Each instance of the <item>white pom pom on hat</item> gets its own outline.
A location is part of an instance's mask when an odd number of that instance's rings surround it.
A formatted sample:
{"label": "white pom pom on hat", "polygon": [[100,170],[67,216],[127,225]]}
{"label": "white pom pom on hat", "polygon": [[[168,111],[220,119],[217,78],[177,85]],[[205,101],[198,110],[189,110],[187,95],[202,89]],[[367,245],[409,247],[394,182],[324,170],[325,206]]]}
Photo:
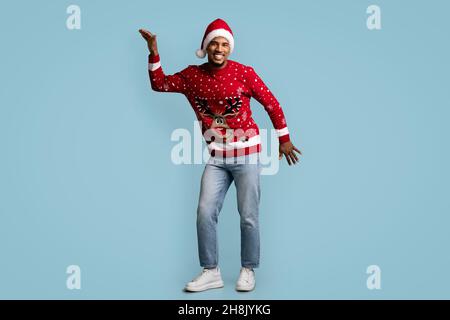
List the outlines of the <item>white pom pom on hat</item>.
{"label": "white pom pom on hat", "polygon": [[217,37],[224,37],[228,41],[230,49],[230,55],[234,48],[234,39],[233,34],[231,29],[225,21],[221,19],[217,19],[212,22],[207,27],[201,43],[201,48],[196,51],[196,55],[198,58],[202,58],[206,57],[206,49],[211,40]]}
{"label": "white pom pom on hat", "polygon": [[202,50],[203,49],[198,49],[196,52],[196,56],[199,58],[204,58],[206,55],[206,51]]}

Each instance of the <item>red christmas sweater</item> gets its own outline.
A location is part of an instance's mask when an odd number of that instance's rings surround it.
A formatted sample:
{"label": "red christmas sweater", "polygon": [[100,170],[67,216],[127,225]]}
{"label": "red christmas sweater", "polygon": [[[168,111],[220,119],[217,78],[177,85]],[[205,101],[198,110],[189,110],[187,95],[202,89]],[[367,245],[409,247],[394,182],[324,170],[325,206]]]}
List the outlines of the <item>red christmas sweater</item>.
{"label": "red christmas sweater", "polygon": [[261,151],[261,141],[258,127],[252,117],[252,113],[249,102],[252,97],[262,104],[267,112],[278,135],[280,143],[290,141],[289,134],[284,114],[280,104],[252,67],[241,64],[232,60],[228,60],[226,66],[220,69],[211,69],[207,63],[200,65],[190,65],[183,70],[172,75],[165,75],[162,69],[159,56],[148,55],[148,67],[151,86],[153,90],[160,92],[175,92],[184,94],[194,110],[197,118],[200,122],[203,135],[208,146],[211,156],[216,157],[236,157]]}

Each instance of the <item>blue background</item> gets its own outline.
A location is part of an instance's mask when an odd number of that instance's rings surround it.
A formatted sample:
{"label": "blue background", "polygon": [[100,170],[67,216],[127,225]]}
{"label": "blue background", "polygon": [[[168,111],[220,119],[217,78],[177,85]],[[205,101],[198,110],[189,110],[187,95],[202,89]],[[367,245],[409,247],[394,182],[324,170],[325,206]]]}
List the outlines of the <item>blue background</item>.
{"label": "blue background", "polygon": [[[411,299],[450,298],[449,172],[449,44],[448,1],[218,1],[2,1],[0,13],[1,68],[0,86],[0,298],[79,299]],[[164,70],[169,74],[201,61],[195,55],[206,25],[218,16],[228,21],[235,34],[236,47],[231,59],[253,66],[282,104],[294,144],[304,152],[301,165],[290,168],[284,160],[277,175],[262,177],[261,225],[262,247],[261,267],[257,271],[257,290],[244,294],[233,291],[239,270],[239,223],[234,186],[229,191],[219,222],[220,263],[226,288],[195,294],[182,293],[183,285],[199,272],[196,241],[195,219],[202,165],[173,165],[170,159],[172,130],[180,127],[193,131],[194,113],[182,95],[151,92],[147,72],[147,46],[136,30],[146,28],[157,34]],[[382,29],[374,32],[366,29],[367,7],[373,3],[381,7]],[[66,266],[79,265],[82,271],[82,290],[66,289]],[[382,269],[381,290],[366,289],[366,268],[374,263]],[[67,8],[71,3],[81,6],[81,30],[66,29]],[[272,128],[271,121],[257,101],[252,102],[255,118],[261,128]]]}

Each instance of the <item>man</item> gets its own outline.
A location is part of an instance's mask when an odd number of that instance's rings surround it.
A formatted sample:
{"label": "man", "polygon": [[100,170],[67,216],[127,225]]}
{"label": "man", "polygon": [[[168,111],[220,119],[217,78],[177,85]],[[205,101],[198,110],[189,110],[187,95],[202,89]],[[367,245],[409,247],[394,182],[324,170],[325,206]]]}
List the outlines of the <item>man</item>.
{"label": "man", "polygon": [[232,31],[225,21],[217,19],[208,25],[202,40],[201,47],[196,53],[199,58],[208,57],[208,62],[201,65],[191,65],[179,72],[172,75],[165,75],[162,69],[155,35],[144,29],[138,30],[146,41],[150,52],[148,60],[149,75],[152,89],[161,92],[176,92],[184,94],[193,108],[200,123],[211,156],[206,165],[202,176],[197,214],[197,231],[199,260],[203,270],[198,276],[186,285],[185,290],[195,292],[224,286],[218,265],[218,248],[216,230],[218,217],[226,193],[233,180],[236,186],[241,234],[241,270],[236,286],[237,291],[252,291],[255,286],[254,268],[259,266],[260,241],[258,220],[260,196],[260,171],[261,167],[259,155],[261,148],[259,130],[251,115],[250,98],[253,97],[264,106],[279,136],[279,160],[284,155],[289,165],[297,163],[299,159],[296,153],[302,154],[291,142],[284,114],[277,100],[256,73],[253,68],[228,59],[234,48],[234,40]]}

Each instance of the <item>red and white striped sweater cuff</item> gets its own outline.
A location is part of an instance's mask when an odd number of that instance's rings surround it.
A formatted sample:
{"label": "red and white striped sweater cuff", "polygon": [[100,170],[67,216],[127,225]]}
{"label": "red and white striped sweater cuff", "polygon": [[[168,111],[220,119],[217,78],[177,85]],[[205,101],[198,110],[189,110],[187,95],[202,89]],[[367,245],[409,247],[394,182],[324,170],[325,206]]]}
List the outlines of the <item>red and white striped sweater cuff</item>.
{"label": "red and white striped sweater cuff", "polygon": [[160,59],[159,55],[154,56],[150,54],[148,57],[148,70],[150,71],[154,71],[160,68],[161,66]]}
{"label": "red and white striped sweater cuff", "polygon": [[284,128],[276,130],[278,135],[279,141],[280,143],[284,143],[290,141],[290,139],[289,132],[287,127],[284,127]]}

